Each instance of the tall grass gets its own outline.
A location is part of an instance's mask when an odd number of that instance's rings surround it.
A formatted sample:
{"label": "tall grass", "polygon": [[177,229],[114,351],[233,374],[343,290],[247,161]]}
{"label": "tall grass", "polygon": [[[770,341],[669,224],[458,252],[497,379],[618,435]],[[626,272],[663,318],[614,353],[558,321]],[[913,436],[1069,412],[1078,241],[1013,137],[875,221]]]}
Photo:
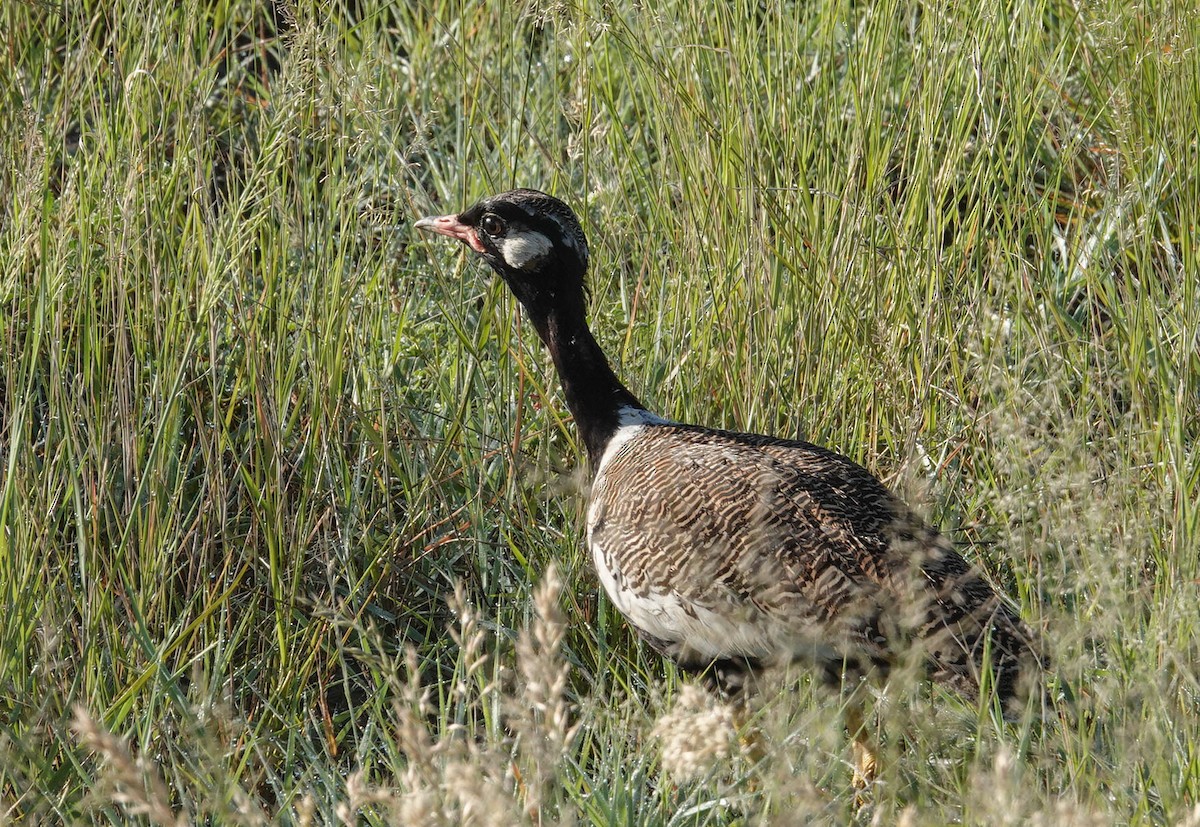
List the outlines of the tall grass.
{"label": "tall grass", "polygon": [[[955,2],[477,3],[195,4],[6,2],[0,140],[0,735],[0,822],[592,824],[879,823],[1200,824],[1200,466],[1199,19],[1186,3]],[[755,764],[711,708],[638,642],[598,592],[580,538],[581,455],[547,360],[508,296],[469,258],[412,237],[411,218],[517,184],[548,189],[578,208],[592,243],[593,327],[629,385],[665,416],[812,439],[870,466],[946,528],[1044,632],[1074,715],[1013,726],[921,686],[895,686],[876,703],[886,763],[865,809],[852,796],[836,699],[790,675],[755,714],[767,760]]]}

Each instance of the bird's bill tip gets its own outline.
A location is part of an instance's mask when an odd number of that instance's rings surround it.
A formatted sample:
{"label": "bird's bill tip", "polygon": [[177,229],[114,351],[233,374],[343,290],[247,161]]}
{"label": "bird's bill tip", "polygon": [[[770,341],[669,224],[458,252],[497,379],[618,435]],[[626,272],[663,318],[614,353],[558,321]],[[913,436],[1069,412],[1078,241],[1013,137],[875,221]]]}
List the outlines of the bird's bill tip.
{"label": "bird's bill tip", "polygon": [[416,221],[413,226],[418,229],[430,231],[465,242],[475,251],[482,253],[484,249],[475,230],[472,226],[461,221],[456,214],[437,216],[427,216]]}
{"label": "bird's bill tip", "polygon": [[414,227],[421,229],[431,230],[437,232],[445,233],[448,228],[458,223],[457,215],[444,215],[442,216],[429,216],[423,217],[414,222]]}

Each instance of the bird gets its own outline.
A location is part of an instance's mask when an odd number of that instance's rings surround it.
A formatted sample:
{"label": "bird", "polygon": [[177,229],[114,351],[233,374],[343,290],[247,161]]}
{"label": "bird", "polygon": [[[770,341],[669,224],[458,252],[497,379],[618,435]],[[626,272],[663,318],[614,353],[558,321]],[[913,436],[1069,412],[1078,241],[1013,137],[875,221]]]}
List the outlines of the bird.
{"label": "bird", "polygon": [[844,690],[854,699],[842,708],[852,742],[854,787],[868,788],[878,773],[878,749],[864,722],[861,688],[868,680],[883,681],[900,662],[920,662],[925,676],[976,702],[986,684],[1008,717],[1016,716],[1047,665],[1038,635],[975,566],[865,468],[839,453],[809,442],[677,422],[650,411],[616,375],[587,322],[589,248],[577,214],[563,200],[534,189],[516,189],[483,198],[459,213],[420,218],[413,227],[461,241],[490,266],[514,295],[550,355],[587,456],[590,478],[586,510],[586,541],[598,579],[609,599],[644,642],[724,699],[743,703],[763,669],[796,662],[810,666],[821,681]]}

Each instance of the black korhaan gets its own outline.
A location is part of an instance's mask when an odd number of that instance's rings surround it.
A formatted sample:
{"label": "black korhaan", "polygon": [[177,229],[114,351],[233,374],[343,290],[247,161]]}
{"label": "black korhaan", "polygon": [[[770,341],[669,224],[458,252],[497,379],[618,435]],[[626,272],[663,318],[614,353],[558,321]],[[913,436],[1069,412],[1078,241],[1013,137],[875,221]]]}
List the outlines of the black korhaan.
{"label": "black korhaan", "polygon": [[[801,660],[815,665],[829,682],[853,689],[864,676],[885,678],[891,666],[916,648],[929,676],[975,700],[987,669],[998,698],[1013,712],[1025,686],[1037,680],[1044,665],[1037,636],[971,565],[865,469],[836,453],[809,443],[675,423],[649,412],[616,376],[587,325],[585,278],[589,259],[586,238],[574,213],[564,202],[536,190],[520,189],[483,199],[460,214],[420,219],[414,226],[463,241],[495,270],[514,293],[550,353],[588,455],[591,474],[586,536],[599,578],[610,599],[650,645],[727,696],[738,696],[751,676],[766,665]],[[855,738],[856,784],[867,783],[875,773],[875,757],[853,703],[847,723]]]}

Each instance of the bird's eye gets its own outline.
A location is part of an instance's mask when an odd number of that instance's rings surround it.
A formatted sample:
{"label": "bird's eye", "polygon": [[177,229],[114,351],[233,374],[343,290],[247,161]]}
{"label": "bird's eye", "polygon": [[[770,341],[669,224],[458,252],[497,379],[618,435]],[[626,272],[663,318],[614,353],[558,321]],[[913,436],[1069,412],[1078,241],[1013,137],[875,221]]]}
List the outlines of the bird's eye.
{"label": "bird's eye", "polygon": [[480,223],[480,228],[488,235],[494,238],[503,237],[505,230],[505,224],[499,217],[494,214],[487,214],[482,219]]}

